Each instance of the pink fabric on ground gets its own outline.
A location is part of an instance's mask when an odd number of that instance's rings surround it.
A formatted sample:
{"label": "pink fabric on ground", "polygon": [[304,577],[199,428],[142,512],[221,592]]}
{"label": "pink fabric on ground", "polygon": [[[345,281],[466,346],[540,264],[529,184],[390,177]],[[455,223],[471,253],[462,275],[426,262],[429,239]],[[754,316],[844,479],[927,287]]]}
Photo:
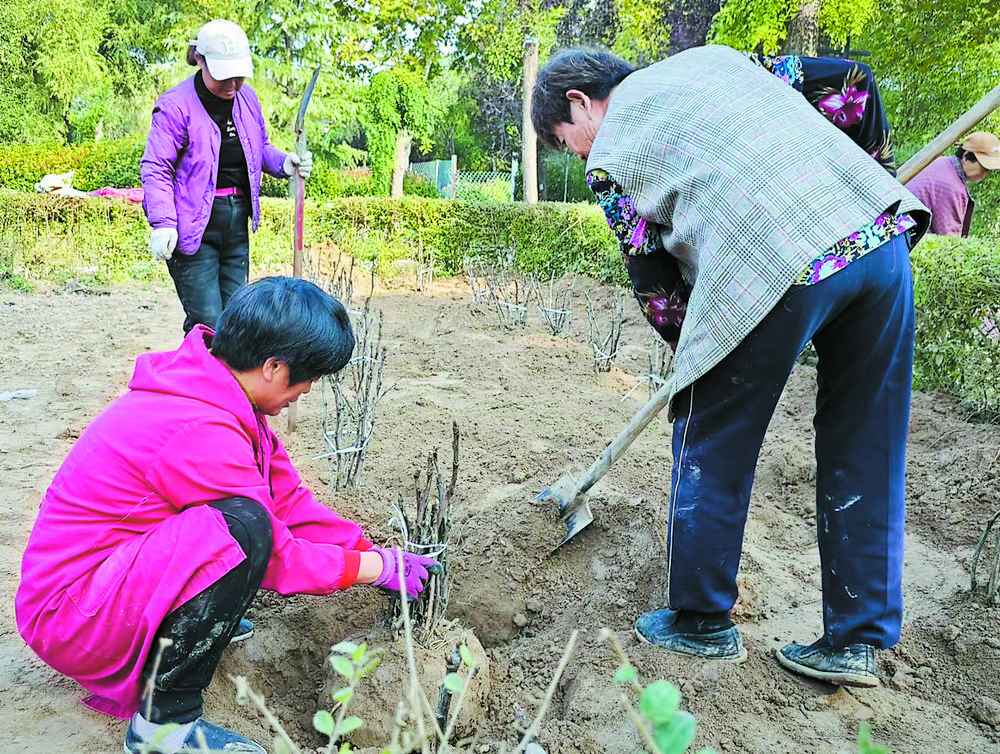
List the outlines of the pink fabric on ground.
{"label": "pink fabric on ground", "polygon": [[106,186],[99,189],[88,192],[88,196],[100,197],[120,198],[135,203],[142,203],[144,196],[144,192],[142,188],[119,188]]}

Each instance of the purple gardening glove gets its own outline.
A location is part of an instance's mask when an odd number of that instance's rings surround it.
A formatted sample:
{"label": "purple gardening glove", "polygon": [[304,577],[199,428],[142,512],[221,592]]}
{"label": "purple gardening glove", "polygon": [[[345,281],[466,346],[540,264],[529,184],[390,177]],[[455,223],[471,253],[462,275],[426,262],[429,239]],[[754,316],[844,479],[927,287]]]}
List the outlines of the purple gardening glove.
{"label": "purple gardening glove", "polygon": [[[432,558],[414,553],[402,552],[405,588],[408,598],[415,599],[423,589],[428,578],[431,573],[440,573],[443,567]],[[398,593],[400,589],[398,574],[397,549],[372,547],[371,551],[376,552],[382,557],[383,563],[382,572],[373,584]]]}

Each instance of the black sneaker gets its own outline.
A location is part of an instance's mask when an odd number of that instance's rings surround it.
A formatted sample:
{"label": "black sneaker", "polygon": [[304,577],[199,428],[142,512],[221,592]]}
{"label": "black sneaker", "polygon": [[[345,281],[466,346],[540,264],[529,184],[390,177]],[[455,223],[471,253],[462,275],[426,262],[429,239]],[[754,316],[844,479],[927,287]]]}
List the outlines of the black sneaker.
{"label": "black sneaker", "polygon": [[[266,750],[260,745],[233,732],[198,718],[176,754],[196,754],[205,750],[201,743],[199,732],[204,735],[204,743],[211,752],[232,752],[236,754],[267,754]],[[131,722],[126,733],[123,747],[125,754],[162,754],[162,750],[154,743],[147,743],[135,735]]]}
{"label": "black sneaker", "polygon": [[735,626],[708,633],[683,633],[675,626],[679,612],[668,609],[661,609],[641,615],[635,625],[636,634],[643,641],[671,651],[704,659],[719,660],[735,663],[742,663],[747,656],[738,631]]}
{"label": "black sneaker", "polygon": [[254,632],[254,625],[250,620],[243,618],[240,622],[236,631],[230,641],[231,644],[240,642],[250,638]]}
{"label": "black sneaker", "polygon": [[791,643],[777,651],[776,658],[781,665],[794,672],[815,679],[842,686],[876,687],[879,683],[876,668],[874,647],[867,644],[859,643],[840,648],[830,647],[823,639],[809,646]]}

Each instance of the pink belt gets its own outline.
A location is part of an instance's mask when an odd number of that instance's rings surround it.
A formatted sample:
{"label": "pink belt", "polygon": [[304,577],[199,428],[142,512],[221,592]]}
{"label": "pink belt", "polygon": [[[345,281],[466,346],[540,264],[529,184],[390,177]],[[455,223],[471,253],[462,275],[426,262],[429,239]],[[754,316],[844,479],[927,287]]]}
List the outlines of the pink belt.
{"label": "pink belt", "polygon": [[225,197],[235,195],[243,195],[243,191],[237,187],[228,187],[230,188],[218,189],[215,192],[215,197]]}

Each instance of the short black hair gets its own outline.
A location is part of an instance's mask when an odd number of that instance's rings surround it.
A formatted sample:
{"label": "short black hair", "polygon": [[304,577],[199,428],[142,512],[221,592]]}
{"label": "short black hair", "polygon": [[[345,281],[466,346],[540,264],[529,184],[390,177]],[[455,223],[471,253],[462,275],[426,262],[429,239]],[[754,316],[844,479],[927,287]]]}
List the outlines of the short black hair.
{"label": "short black hair", "polygon": [[531,108],[532,123],[540,140],[549,147],[558,148],[562,145],[552,132],[553,127],[559,124],[571,122],[570,103],[566,95],[569,90],[577,89],[597,101],[606,99],[614,87],[637,69],[629,63],[608,51],[588,48],[570,48],[556,53],[543,67],[539,73],[532,95]]}
{"label": "short black hair", "polygon": [[978,162],[975,152],[968,151],[961,147],[957,147],[956,150],[955,155],[960,161],[965,160],[971,162]]}
{"label": "short black hair", "polygon": [[219,318],[212,344],[212,354],[236,372],[253,370],[272,358],[284,362],[289,370],[289,386],[338,372],[348,363],[354,348],[355,340],[348,313],[338,300],[314,284],[297,278],[283,277],[266,277],[242,286],[231,297]]}

